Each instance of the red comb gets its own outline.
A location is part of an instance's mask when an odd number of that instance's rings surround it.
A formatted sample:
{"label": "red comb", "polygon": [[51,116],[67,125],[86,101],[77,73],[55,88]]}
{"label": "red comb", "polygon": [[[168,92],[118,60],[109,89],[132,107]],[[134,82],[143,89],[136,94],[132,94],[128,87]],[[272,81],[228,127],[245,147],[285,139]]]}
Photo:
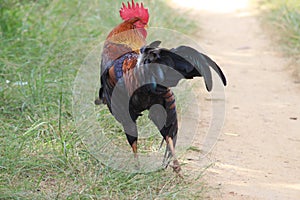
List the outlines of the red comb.
{"label": "red comb", "polygon": [[148,23],[149,17],[148,9],[144,8],[143,4],[142,2],[139,6],[139,3],[135,3],[134,0],[132,0],[132,4],[131,5],[129,1],[128,4],[128,8],[123,1],[122,6],[119,12],[120,12],[120,15],[123,20],[126,20],[136,17],[142,18],[140,19],[146,24]]}

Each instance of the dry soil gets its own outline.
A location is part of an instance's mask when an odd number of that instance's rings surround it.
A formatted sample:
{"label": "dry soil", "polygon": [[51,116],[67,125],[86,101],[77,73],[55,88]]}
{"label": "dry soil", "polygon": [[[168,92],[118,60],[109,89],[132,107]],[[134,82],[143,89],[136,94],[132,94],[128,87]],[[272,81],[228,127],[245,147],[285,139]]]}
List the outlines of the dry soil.
{"label": "dry soil", "polygon": [[248,0],[213,0],[209,1],[197,0],[187,0],[183,1],[173,0],[173,4],[180,8],[190,9],[191,17],[198,19],[201,30],[194,37],[207,53],[221,65],[228,79],[228,85],[225,89],[226,101],[226,115],[224,125],[217,143],[209,156],[215,165],[209,168],[205,177],[212,188],[209,195],[211,199],[236,199],[283,200],[290,199],[295,200],[300,199],[300,84],[294,80],[288,67],[290,61],[279,51],[278,44],[274,43],[267,32],[262,28],[261,23],[254,8],[250,5]]}

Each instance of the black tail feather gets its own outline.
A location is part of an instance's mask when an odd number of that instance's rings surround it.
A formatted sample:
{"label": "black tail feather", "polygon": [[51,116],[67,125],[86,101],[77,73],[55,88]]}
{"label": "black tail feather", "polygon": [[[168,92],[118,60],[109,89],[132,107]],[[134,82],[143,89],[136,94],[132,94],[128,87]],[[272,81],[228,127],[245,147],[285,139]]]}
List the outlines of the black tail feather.
{"label": "black tail feather", "polygon": [[199,72],[203,77],[205,81],[206,87],[208,91],[211,91],[212,87],[212,78],[211,74],[210,67],[218,74],[222,81],[225,87],[227,83],[225,76],[218,65],[209,57],[207,55],[203,54],[192,48],[187,46],[180,46],[174,49],[171,49],[172,52],[178,54],[192,64]]}
{"label": "black tail feather", "polygon": [[144,70],[143,74],[149,76],[149,80],[155,79],[156,83],[161,84],[167,87],[172,87],[177,85],[180,80],[184,78],[189,79],[199,76],[204,78],[205,84],[208,91],[211,91],[213,86],[212,79],[211,68],[218,74],[222,81],[225,86],[227,84],[225,76],[219,66],[210,58],[206,55],[201,53],[194,49],[190,47],[184,46],[180,46],[171,50],[157,47],[160,43],[159,41],[156,41],[147,46],[143,50],[143,55],[141,60],[140,65],[145,65],[140,69]]}

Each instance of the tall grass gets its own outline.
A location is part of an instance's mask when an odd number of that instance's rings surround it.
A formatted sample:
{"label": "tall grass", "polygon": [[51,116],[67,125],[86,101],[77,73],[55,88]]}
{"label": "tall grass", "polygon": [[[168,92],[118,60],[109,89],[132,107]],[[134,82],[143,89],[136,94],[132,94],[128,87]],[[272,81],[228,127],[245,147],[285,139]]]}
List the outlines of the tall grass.
{"label": "tall grass", "polygon": [[[183,180],[179,179],[169,170],[146,174],[129,174],[112,170],[104,166],[91,156],[81,141],[76,131],[71,109],[72,91],[72,85],[78,69],[84,58],[93,47],[105,38],[110,29],[120,22],[118,11],[121,1],[111,1],[95,0],[87,1],[45,0],[41,1],[23,0],[0,0],[0,145],[0,199],[153,199],[162,198],[193,199],[201,197],[205,188],[201,182],[201,171],[197,176]],[[195,29],[194,23],[183,17],[176,15],[176,11],[172,10],[161,1],[145,1],[150,10],[152,25],[170,28],[189,33]]]}
{"label": "tall grass", "polygon": [[279,0],[262,0],[261,3],[265,9],[264,8],[264,13],[270,23],[271,21],[273,31],[277,34],[279,33],[280,41],[285,52],[289,54],[296,62],[294,63],[297,69],[298,74],[300,79],[300,4],[299,0],[287,0],[283,1]]}

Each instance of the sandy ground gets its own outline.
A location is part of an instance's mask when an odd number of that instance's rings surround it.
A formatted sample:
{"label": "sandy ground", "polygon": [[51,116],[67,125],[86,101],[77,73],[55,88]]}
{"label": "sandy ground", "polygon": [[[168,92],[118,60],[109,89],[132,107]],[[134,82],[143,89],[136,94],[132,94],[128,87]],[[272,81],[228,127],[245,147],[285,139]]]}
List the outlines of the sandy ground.
{"label": "sandy ground", "polygon": [[220,188],[212,191],[210,198],[215,199],[276,199],[281,200],[290,199],[295,200],[300,199],[300,84],[293,79],[287,66],[289,62],[280,52],[267,33],[261,28],[261,24],[247,0],[241,0],[237,1],[231,0],[224,1],[218,0],[205,1],[201,0],[187,0],[183,1],[173,0],[178,6],[192,9],[191,17],[199,17],[199,25],[202,29],[198,34],[198,41],[206,52],[210,55],[221,65],[225,72],[229,83],[225,90],[226,96],[226,117],[220,137],[210,156],[216,164],[209,169],[206,176],[210,185],[214,188]]}

